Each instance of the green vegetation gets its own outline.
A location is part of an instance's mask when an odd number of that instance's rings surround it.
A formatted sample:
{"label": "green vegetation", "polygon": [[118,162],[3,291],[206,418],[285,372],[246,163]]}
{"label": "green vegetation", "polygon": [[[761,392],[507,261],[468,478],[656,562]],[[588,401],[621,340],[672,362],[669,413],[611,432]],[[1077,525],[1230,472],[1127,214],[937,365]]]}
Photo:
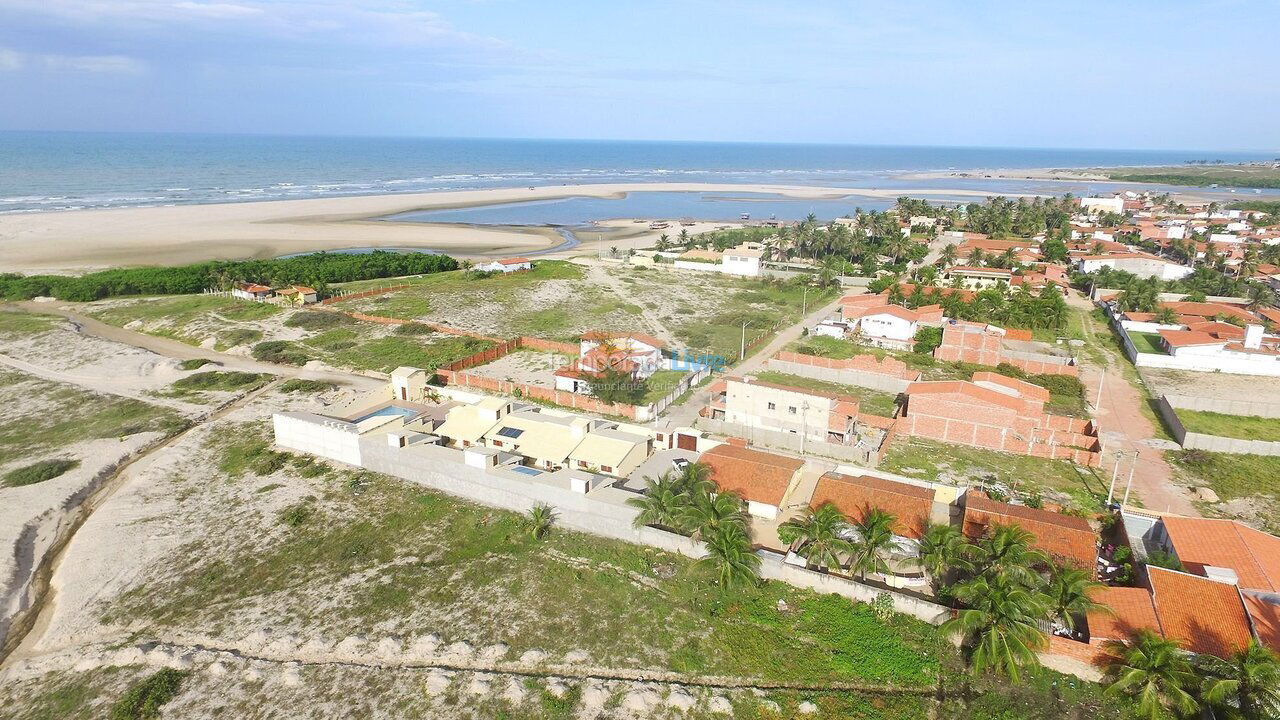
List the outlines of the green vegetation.
{"label": "green vegetation", "polygon": [[131,295],[192,295],[210,288],[229,289],[237,281],[255,282],[275,286],[299,283],[323,290],[328,284],[366,279],[441,272],[456,269],[457,262],[448,256],[419,253],[374,252],[366,254],[316,253],[292,258],[242,261],[215,261],[182,266],[126,268],[101,271],[78,276],[0,274],[0,296],[9,299],[28,299],[38,296],[53,296],[61,300],[84,301]]}
{"label": "green vegetation", "polygon": [[[186,426],[187,421],[171,410],[151,405],[137,400],[95,393],[70,386],[50,382],[17,373],[0,371],[0,457],[19,457],[50,449],[60,449],[84,440],[104,438],[119,438],[137,433],[154,431],[170,435]],[[34,412],[17,410],[32,398],[39,398],[41,410]]]}
{"label": "green vegetation", "polygon": [[645,380],[645,393],[640,402],[641,405],[647,405],[656,402],[669,394],[678,386],[679,382],[687,373],[682,370],[658,370]]}
{"label": "green vegetation", "polygon": [[306,352],[297,347],[297,345],[288,341],[265,341],[255,345],[251,352],[253,358],[262,361],[280,364],[300,366],[306,364],[311,358]]}
{"label": "green vegetation", "polygon": [[259,341],[263,336],[262,331],[250,328],[231,328],[218,333],[216,337],[215,349],[222,351],[236,346]]}
{"label": "green vegetation", "polygon": [[1176,409],[1177,416],[1188,432],[1249,440],[1272,441],[1280,441],[1280,419],[1254,416],[1244,416],[1197,410]]}
{"label": "green vegetation", "polygon": [[181,685],[190,673],[170,668],[165,668],[155,673],[131,687],[112,707],[110,716],[111,720],[146,720],[159,717],[162,707],[177,695]]}
{"label": "green vegetation", "polygon": [[703,319],[691,314],[691,318],[672,328],[678,339],[697,354],[713,354],[737,360],[743,339],[743,324],[746,323],[746,341],[749,347],[772,337],[777,326],[798,321],[807,296],[807,305],[810,312],[832,301],[836,296],[835,290],[807,287],[803,278],[799,281],[746,280],[725,280],[721,286],[722,301],[714,316]]}
{"label": "green vegetation", "polygon": [[[1236,500],[1251,500],[1261,505],[1257,518],[1273,532],[1280,532],[1280,493],[1276,488],[1274,479],[1280,476],[1280,456],[1267,456],[1221,453],[1190,449],[1165,453],[1166,459],[1198,485],[1209,486],[1224,503]],[[1216,512],[1224,512],[1217,506],[1213,506]]]}
{"label": "green vegetation", "polygon": [[1130,339],[1138,353],[1151,353],[1163,355],[1168,354],[1161,345],[1161,338],[1158,333],[1127,331]]}
{"label": "green vegetation", "polygon": [[208,371],[193,374],[179,379],[171,384],[170,396],[179,397],[191,396],[207,391],[240,392],[251,390],[261,386],[271,379],[271,375],[236,371]]}
{"label": "green vegetation", "polygon": [[[530,288],[549,280],[580,280],[583,276],[581,267],[565,261],[537,260],[530,272],[503,274],[485,274],[463,271],[443,272],[423,277],[397,280],[395,284],[410,284],[408,288],[377,297],[351,301],[351,306],[365,313],[403,319],[416,319],[426,315],[438,304],[451,306],[447,299],[451,296],[474,298],[478,293],[493,301],[512,308],[520,307],[522,294]],[[342,286],[343,290],[360,291],[387,284],[383,283],[353,283]]]}
{"label": "green vegetation", "polygon": [[179,363],[179,369],[186,371],[198,369],[206,365],[215,363],[211,360],[206,358],[194,358],[192,359],[184,360]]}
{"label": "green vegetation", "polygon": [[52,315],[29,313],[20,311],[0,310],[0,337],[15,337],[33,335],[52,330],[62,318]]}
{"label": "green vegetation", "polygon": [[295,312],[283,323],[287,326],[309,330],[323,330],[355,323],[354,319],[342,313],[309,310]]}
{"label": "green vegetation", "polygon": [[1030,495],[1052,490],[1070,496],[1071,506],[1079,510],[1094,512],[1099,511],[1105,499],[1107,484],[1095,469],[1078,466],[1069,462],[1005,453],[973,447],[955,445],[919,438],[897,438],[878,468],[886,471],[933,481],[943,476],[975,482],[1003,483],[1020,494]]}
{"label": "green vegetation", "polygon": [[309,393],[316,393],[329,391],[338,388],[337,384],[329,381],[294,378],[284,382],[279,388],[281,392],[290,393],[300,392]]}
{"label": "green vegetation", "polygon": [[232,478],[240,478],[250,472],[260,476],[268,476],[284,468],[291,458],[290,454],[274,450],[264,435],[265,423],[252,425],[239,429],[221,428],[209,438],[207,446],[218,450],[220,454],[218,468],[221,473]]}
{"label": "green vegetation", "polygon": [[1166,168],[1139,169],[1124,169],[1108,172],[1109,179],[1116,181],[1202,187],[1207,187],[1214,184],[1226,187],[1265,188],[1280,188],[1280,172],[1269,167],[1210,165]]}
{"label": "green vegetation", "polygon": [[859,408],[863,412],[884,417],[892,417],[896,408],[897,395],[856,386],[841,384],[778,372],[767,371],[754,374],[760,381],[797,387],[820,392],[851,396],[859,400]]}
{"label": "green vegetation", "polygon": [[400,366],[412,366],[430,370],[493,347],[493,342],[462,336],[447,336],[428,343],[400,336],[385,336],[334,353],[334,360],[339,364],[353,368],[388,372]]}
{"label": "green vegetation", "polygon": [[307,338],[302,341],[305,345],[329,352],[336,352],[348,349],[356,346],[360,335],[357,330],[345,327],[325,331]]}
{"label": "green vegetation", "polygon": [[45,460],[12,470],[5,474],[0,480],[0,486],[9,487],[18,487],[36,484],[58,477],[80,465],[80,460],[63,458]]}
{"label": "green vegetation", "polygon": [[201,317],[210,314],[232,321],[252,321],[270,317],[281,310],[274,304],[248,301],[231,297],[212,295],[189,295],[141,299],[106,307],[90,312],[94,317],[106,323],[122,327],[134,321],[151,322],[164,321],[167,327],[180,328]]}

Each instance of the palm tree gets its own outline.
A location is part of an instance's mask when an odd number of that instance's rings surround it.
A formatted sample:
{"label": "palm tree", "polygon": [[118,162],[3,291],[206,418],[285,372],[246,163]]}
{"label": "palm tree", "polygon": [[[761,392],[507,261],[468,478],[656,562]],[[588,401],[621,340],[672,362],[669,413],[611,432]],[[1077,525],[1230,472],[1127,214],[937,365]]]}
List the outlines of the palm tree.
{"label": "palm tree", "polygon": [[676,513],[676,519],[682,527],[691,530],[697,535],[705,539],[710,534],[728,525],[735,525],[745,530],[746,520],[743,510],[743,501],[738,495],[728,492],[714,494],[699,492],[700,493],[683,495],[685,502],[682,508]]}
{"label": "palm tree", "polygon": [[1167,325],[1178,324],[1178,315],[1171,307],[1160,307],[1156,312],[1153,318],[1156,323]]}
{"label": "palm tree", "polygon": [[1017,525],[1004,525],[996,524],[991,527],[986,535],[977,542],[978,560],[976,564],[980,573],[988,576],[993,575],[1009,577],[1017,582],[1029,587],[1035,584],[1039,579],[1035,572],[1034,567],[1049,565],[1049,558],[1045,553],[1032,547],[1034,535]]}
{"label": "palm tree", "polygon": [[955,596],[966,606],[941,627],[945,632],[960,632],[969,657],[971,669],[975,672],[993,670],[1018,681],[1020,668],[1039,664],[1036,651],[1048,645],[1048,639],[1037,623],[1047,615],[1048,601],[1044,595],[1002,574],[981,576],[955,586]]}
{"label": "palm tree", "polygon": [[970,560],[974,550],[959,529],[949,524],[930,524],[925,530],[921,537],[918,549],[918,559],[922,568],[928,573],[935,592],[939,589],[949,573],[955,570],[964,570],[972,567]]}
{"label": "palm tree", "polygon": [[531,508],[526,519],[526,526],[529,530],[532,537],[536,540],[540,539],[548,533],[555,521],[557,514],[550,505],[543,503],[538,503]]}
{"label": "palm tree", "polygon": [[1202,656],[1203,670],[1210,676],[1203,680],[1201,694],[1212,705],[1237,711],[1242,720],[1273,720],[1280,717],[1280,658],[1254,640],[1249,646],[1238,651],[1225,661],[1208,656]]}
{"label": "palm tree", "polygon": [[675,481],[667,472],[657,479],[647,478],[647,490],[643,496],[628,499],[626,504],[641,510],[632,523],[636,528],[651,525],[680,530],[678,515],[684,503]]}
{"label": "palm tree", "polygon": [[854,527],[860,538],[852,543],[850,569],[864,579],[868,573],[887,573],[889,569],[885,557],[895,544],[893,529],[896,517],[876,507],[867,512],[861,522],[856,523]]}
{"label": "palm tree", "polygon": [[754,583],[758,577],[760,559],[752,550],[751,544],[745,530],[737,524],[724,524],[708,534],[704,539],[708,555],[696,561],[695,566],[710,570],[714,573],[717,582],[723,589],[745,583]]}
{"label": "palm tree", "polygon": [[796,546],[796,553],[807,560],[809,566],[824,567],[831,571],[839,569],[842,561],[840,556],[852,553],[852,544],[841,535],[850,528],[846,519],[834,505],[827,503],[816,509],[807,509],[801,517],[790,519],[778,527],[778,538],[790,546]]}
{"label": "palm tree", "polygon": [[1090,590],[1102,587],[1102,583],[1094,581],[1089,573],[1072,565],[1055,567],[1044,590],[1050,601],[1051,614],[1073,632],[1076,628],[1076,617],[1096,611],[1109,610],[1107,606],[1093,600],[1089,595]]}
{"label": "palm tree", "polygon": [[1148,629],[1141,629],[1128,642],[1112,640],[1103,645],[1113,659],[1105,672],[1110,683],[1105,694],[1136,696],[1139,714],[1149,720],[1157,720],[1167,714],[1184,717],[1197,711],[1199,705],[1188,690],[1197,679],[1190,664],[1176,643],[1161,637]]}
{"label": "palm tree", "polygon": [[699,462],[695,462],[684,465],[675,481],[677,491],[689,495],[714,492],[717,487],[710,479],[711,469],[709,465]]}

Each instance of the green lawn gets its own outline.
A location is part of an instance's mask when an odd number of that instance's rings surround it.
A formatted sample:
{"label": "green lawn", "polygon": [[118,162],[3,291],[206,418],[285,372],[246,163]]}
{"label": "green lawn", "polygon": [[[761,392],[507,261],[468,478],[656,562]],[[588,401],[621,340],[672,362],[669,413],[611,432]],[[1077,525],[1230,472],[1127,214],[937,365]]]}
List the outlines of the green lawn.
{"label": "green lawn", "polygon": [[646,393],[640,404],[647,405],[658,401],[674,390],[678,383],[687,373],[681,370],[658,370],[646,380]]}
{"label": "green lawn", "polygon": [[912,437],[898,437],[878,467],[883,470],[908,476],[934,481],[945,475],[954,479],[972,482],[987,480],[1001,482],[1020,492],[1029,493],[1054,491],[1068,495],[1074,508],[1090,511],[1099,510],[1105,500],[1108,484],[1096,469],[1079,466],[1069,462],[1006,453]]}
{"label": "green lawn", "polygon": [[1249,440],[1280,441],[1280,419],[1251,416],[1230,415],[1216,412],[1176,409],[1177,415],[1187,431],[1211,435]]}
{"label": "green lawn", "polygon": [[[146,431],[175,432],[186,424],[185,420],[171,410],[132,399],[95,393],[72,386],[55,383],[14,372],[0,371],[0,458],[16,458],[90,439],[115,438]],[[21,412],[22,404],[32,397],[39,399],[42,409],[37,412]]]}
{"label": "green lawn", "polygon": [[1161,344],[1161,339],[1158,333],[1127,331],[1129,337],[1135,348],[1138,353],[1150,353],[1164,355],[1168,354],[1163,348]]}
{"label": "green lawn", "polygon": [[345,367],[386,372],[401,366],[410,366],[431,370],[493,346],[492,342],[459,336],[447,336],[427,343],[415,338],[393,335],[363,342],[333,353],[334,362]]}
{"label": "green lawn", "polygon": [[859,400],[861,412],[884,417],[892,417],[895,411],[897,395],[853,385],[848,385],[777,372],[767,371],[756,373],[754,376],[761,381],[797,387],[822,392],[853,396]]}
{"label": "green lawn", "polygon": [[63,319],[58,316],[53,315],[29,313],[20,311],[0,310],[0,337],[19,337],[38,334],[52,329]]}

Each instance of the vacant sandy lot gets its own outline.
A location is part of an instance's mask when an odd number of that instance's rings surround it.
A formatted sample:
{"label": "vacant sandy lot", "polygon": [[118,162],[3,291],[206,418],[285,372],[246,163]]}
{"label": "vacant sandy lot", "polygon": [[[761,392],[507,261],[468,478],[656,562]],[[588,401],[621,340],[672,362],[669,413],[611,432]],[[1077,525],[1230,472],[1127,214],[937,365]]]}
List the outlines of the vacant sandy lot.
{"label": "vacant sandy lot", "polygon": [[1191,372],[1151,368],[1139,368],[1140,374],[1154,396],[1171,394],[1211,398],[1224,397],[1243,398],[1258,402],[1280,403],[1280,382],[1277,378],[1217,373]]}

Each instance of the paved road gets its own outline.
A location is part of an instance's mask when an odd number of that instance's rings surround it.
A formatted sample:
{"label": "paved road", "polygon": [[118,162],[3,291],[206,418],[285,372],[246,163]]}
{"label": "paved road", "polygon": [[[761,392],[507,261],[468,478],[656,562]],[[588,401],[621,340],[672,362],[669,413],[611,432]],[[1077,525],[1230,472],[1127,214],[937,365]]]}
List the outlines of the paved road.
{"label": "paved road", "polygon": [[186,344],[181,342],[110,325],[80,313],[73,304],[23,302],[15,304],[17,308],[33,312],[61,315],[71,321],[80,333],[140,348],[167,357],[179,360],[202,358],[217,362],[226,369],[318,380],[323,380],[362,389],[371,389],[385,384],[385,380],[338,370],[303,368],[274,364]]}
{"label": "paved road", "polygon": [[[732,373],[736,375],[748,374],[762,370],[766,361],[789,344],[802,336],[804,329],[810,327],[836,312],[839,307],[839,298],[811,313],[794,325],[788,327],[779,333],[772,341],[751,351],[747,358],[732,367]],[[695,391],[683,404],[670,406],[667,411],[667,417],[675,426],[691,426],[698,416],[699,411],[710,402],[709,384]]]}
{"label": "paved road", "polygon": [[[1133,470],[1132,492],[1146,509],[1192,516],[1200,516],[1184,488],[1173,482],[1173,470],[1164,459],[1153,425],[1141,408],[1147,401],[1146,396],[1129,382],[1120,364],[1129,362],[1108,347],[1101,351],[1108,363],[1102,367],[1086,362],[1081,363],[1081,381],[1085,384],[1090,402],[1096,404],[1094,415],[1099,427],[1105,450],[1102,469],[1109,478],[1112,473],[1117,452],[1125,453],[1117,482],[1116,499],[1121,501],[1131,466]],[[1084,311],[1087,342],[1099,347],[1109,344],[1109,328],[1088,315],[1094,306],[1087,298],[1070,298],[1069,304]],[[1133,454],[1137,452],[1137,463],[1133,463]]]}

